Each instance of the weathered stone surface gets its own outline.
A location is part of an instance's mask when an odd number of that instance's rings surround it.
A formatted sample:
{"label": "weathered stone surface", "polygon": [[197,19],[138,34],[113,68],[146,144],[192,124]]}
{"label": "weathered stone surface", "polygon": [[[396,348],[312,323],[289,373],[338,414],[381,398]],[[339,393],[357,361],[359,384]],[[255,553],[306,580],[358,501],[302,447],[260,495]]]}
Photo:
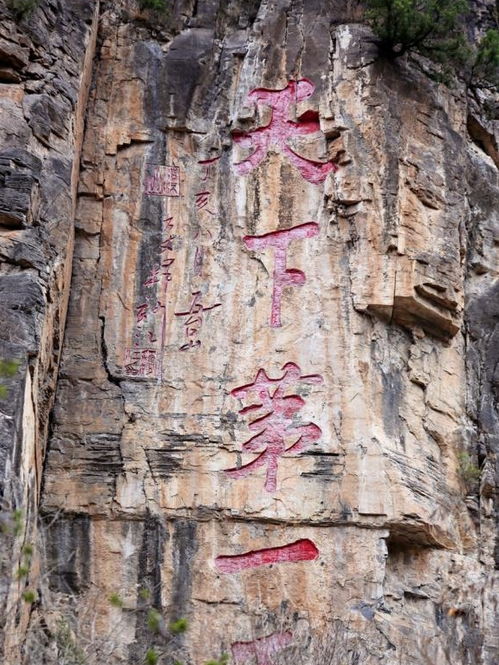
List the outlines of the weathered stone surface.
{"label": "weathered stone surface", "polygon": [[[496,123],[484,112],[492,93],[437,86],[409,61],[382,62],[356,3],[323,0],[223,3],[217,0],[177,3],[163,24],[126,1],[103,4],[78,180],[73,159],[78,144],[72,127],[84,89],[78,77],[84,46],[75,22],[49,32],[52,2],[16,46],[0,63],[16,72],[1,108],[17,111],[8,127],[0,174],[5,180],[5,255],[10,262],[0,283],[0,307],[8,313],[8,341],[39,362],[13,395],[18,402],[43,379],[45,402],[30,417],[43,425],[58,362],[46,342],[62,328],[68,279],[59,272],[55,296],[50,267],[70,270],[72,206],[77,193],[71,295],[43,484],[43,509],[49,520],[47,570],[52,591],[77,593],[79,607],[91,609],[98,635],[113,637],[110,662],[141,663],[152,638],[147,628],[147,607],[159,608],[166,622],[187,616],[191,628],[177,643],[180,659],[195,665],[227,651],[236,665],[296,662],[380,665],[496,665],[499,654],[497,615],[497,357],[497,212]],[[489,25],[492,3],[482,2],[470,30]],[[43,45],[49,41],[64,53],[65,68]],[[90,3],[82,3],[80,16],[88,33]],[[108,603],[118,593],[124,607]],[[39,58],[22,59],[34,47]]]}
{"label": "weathered stone surface", "polygon": [[[296,636],[327,636],[338,621],[357,637],[352,651],[364,663],[494,663],[494,619],[480,615],[479,596],[492,608],[495,591],[487,579],[493,556],[493,507],[467,501],[459,470],[458,451],[473,450],[476,425],[467,407],[465,351],[470,348],[463,317],[467,270],[465,256],[476,239],[465,230],[470,218],[470,188],[482,194],[482,164],[467,191],[464,177],[470,166],[465,96],[439,88],[405,64],[389,65],[377,61],[366,30],[335,14],[327,3],[304,3],[299,11],[283,1],[241,17],[239,27],[207,3],[164,48],[136,24],[117,22],[112,9],[102,16],[102,40],[82,163],[73,284],[60,388],[46,478],[44,508],[89,514],[91,580],[110,593],[119,591],[130,609],[141,606],[133,585],[149,569],[159,605],[170,619],[188,615],[192,627],[182,649],[192,662],[257,638],[264,639],[284,624]],[[266,476],[266,466],[247,474],[236,470],[256,457],[240,450],[252,434],[240,409],[252,401],[238,400],[230,391],[253,382],[259,368],[275,381],[290,361],[316,379],[288,386],[303,398],[299,423],[313,423],[321,432],[299,456],[289,453],[278,459],[276,480]],[[321,184],[308,181],[310,164],[273,148],[256,167],[249,142],[232,140],[274,122],[270,103],[249,100],[251,90],[277,91],[304,77],[316,84],[315,94],[286,108],[290,120],[319,116],[322,132],[288,143],[298,156],[315,161],[335,160],[339,168]],[[320,550],[316,560],[256,567],[232,575],[217,570],[216,558],[287,546],[308,540]],[[286,268],[305,272],[282,292],[280,328],[269,325],[279,309],[272,292],[276,250],[245,239],[313,222],[308,231],[288,245]],[[121,639],[123,661],[138,662],[148,643],[140,613],[131,612]],[[177,166],[180,183],[165,180],[174,175],[153,165]],[[98,613],[112,621],[116,614],[103,601]],[[186,323],[189,311],[203,313],[202,323]],[[493,464],[492,446],[484,456]]]}
{"label": "weathered stone surface", "polygon": [[23,564],[22,544],[36,541],[36,525],[50,410],[52,406],[66,314],[72,256],[74,207],[84,113],[96,36],[98,3],[88,0],[67,3],[45,0],[30,16],[17,23],[4,1],[0,4],[0,358],[20,360],[17,376],[9,381],[7,397],[0,399],[0,490],[2,513],[12,519],[15,510],[22,511],[17,538],[1,538],[2,584],[0,599],[0,654],[4,663],[21,662],[20,648],[29,617],[29,605],[19,597],[25,589],[36,585],[40,551],[37,547],[28,576],[16,579],[17,568]]}

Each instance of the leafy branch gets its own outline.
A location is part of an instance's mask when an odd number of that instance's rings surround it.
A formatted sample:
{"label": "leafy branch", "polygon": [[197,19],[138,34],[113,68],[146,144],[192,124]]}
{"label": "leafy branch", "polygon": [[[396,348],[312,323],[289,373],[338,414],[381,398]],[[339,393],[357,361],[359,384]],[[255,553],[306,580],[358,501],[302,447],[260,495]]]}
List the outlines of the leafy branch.
{"label": "leafy branch", "polygon": [[16,374],[20,364],[19,361],[14,360],[10,360],[0,359],[0,400],[6,397],[8,393],[7,387],[1,382],[1,378],[11,378]]}

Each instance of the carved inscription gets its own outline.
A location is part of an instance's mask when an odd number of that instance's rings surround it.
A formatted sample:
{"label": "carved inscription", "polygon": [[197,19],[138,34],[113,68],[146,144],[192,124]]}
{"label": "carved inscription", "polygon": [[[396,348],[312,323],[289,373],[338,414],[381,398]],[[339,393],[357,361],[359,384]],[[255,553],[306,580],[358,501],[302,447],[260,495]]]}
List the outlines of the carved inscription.
{"label": "carved inscription", "polygon": [[203,169],[203,177],[200,181],[204,182],[213,175],[213,171],[215,163],[221,158],[219,157],[210,158],[205,160],[200,160],[197,162]]}
{"label": "carved inscription", "polygon": [[175,166],[153,165],[146,165],[146,176],[144,182],[144,194],[148,196],[157,196],[180,197],[180,175],[179,168]]}
{"label": "carved inscription", "polygon": [[179,351],[185,351],[189,349],[198,347],[202,344],[199,335],[203,320],[203,313],[221,306],[221,303],[217,303],[208,307],[203,306],[201,291],[192,292],[193,299],[188,310],[184,312],[175,312],[175,316],[180,317],[186,317],[184,324],[184,331],[187,342],[180,347]]}
{"label": "carved inscription", "polygon": [[125,357],[125,373],[131,376],[140,376],[153,378],[158,376],[158,363],[157,350],[153,348],[130,348],[126,350]]}
{"label": "carved inscription", "polygon": [[272,657],[277,653],[291,644],[293,639],[291,632],[288,631],[284,632],[276,632],[266,637],[247,642],[236,642],[231,645],[232,656],[236,665],[242,665],[250,660],[255,659],[257,665],[272,665]]}
{"label": "carved inscription", "polygon": [[245,159],[235,164],[236,172],[241,175],[246,175],[262,163],[271,148],[275,148],[284,154],[288,159],[298,170],[304,179],[317,185],[324,181],[329,173],[338,170],[337,165],[331,161],[324,163],[308,159],[301,156],[290,147],[289,143],[292,138],[320,132],[319,116],[317,112],[309,111],[296,121],[290,119],[293,105],[310,97],[315,89],[315,85],[307,79],[302,79],[298,81],[290,81],[287,87],[278,91],[259,88],[252,91],[248,96],[248,100],[257,106],[263,104],[271,108],[271,119],[268,125],[246,132],[233,132],[233,141],[244,148],[251,149],[251,154]]}
{"label": "carved inscription", "polygon": [[238,555],[224,555],[218,556],[215,560],[215,564],[218,570],[223,573],[237,573],[243,570],[270,564],[295,562],[315,560],[319,555],[319,551],[315,544],[309,539],[300,539],[298,541],[278,547],[257,550]]}
{"label": "carved inscription", "polygon": [[285,454],[297,454],[306,449],[320,438],[322,432],[318,426],[312,423],[299,425],[295,423],[295,416],[306,402],[298,394],[289,394],[290,388],[298,383],[311,384],[320,384],[324,381],[320,375],[302,375],[300,367],[293,362],[284,364],[282,377],[270,379],[263,368],[259,370],[253,382],[230,391],[232,396],[244,400],[252,397],[255,401],[238,412],[243,415],[250,414],[252,419],[248,427],[257,433],[241,445],[244,451],[259,453],[252,461],[239,467],[226,470],[227,474],[234,478],[245,477],[262,466],[266,466],[265,490],[270,493],[276,492],[277,484],[278,459]]}
{"label": "carved inscription", "polygon": [[319,225],[313,221],[287,229],[272,232],[259,236],[244,236],[243,241],[247,248],[256,251],[262,251],[269,247],[273,248],[274,254],[273,287],[270,322],[270,327],[281,327],[281,309],[283,288],[290,286],[302,286],[306,280],[305,274],[301,270],[287,268],[287,252],[290,243],[295,240],[313,237],[319,233]]}
{"label": "carved inscription", "polygon": [[[154,378],[162,379],[162,361],[166,340],[166,328],[167,318],[166,301],[169,285],[172,279],[171,267],[175,260],[173,242],[175,237],[171,232],[173,228],[173,217],[169,217],[162,221],[162,238],[160,244],[160,263],[153,266],[149,274],[142,285],[146,300],[135,307],[135,328],[133,338],[133,347],[127,348],[125,352],[124,371],[126,375],[137,377]],[[155,343],[156,347],[150,348]]]}

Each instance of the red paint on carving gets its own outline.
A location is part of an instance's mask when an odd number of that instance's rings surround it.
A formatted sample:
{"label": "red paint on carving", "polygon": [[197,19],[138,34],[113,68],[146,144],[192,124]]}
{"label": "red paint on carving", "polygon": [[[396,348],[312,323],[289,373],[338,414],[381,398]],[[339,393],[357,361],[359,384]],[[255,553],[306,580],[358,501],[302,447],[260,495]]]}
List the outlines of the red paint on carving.
{"label": "red paint on carving", "polygon": [[319,225],[313,221],[290,228],[272,232],[259,236],[244,236],[243,241],[247,248],[252,250],[261,251],[271,246],[274,250],[273,288],[270,323],[271,327],[281,327],[281,306],[283,289],[287,286],[302,286],[306,280],[305,274],[301,271],[296,269],[290,269],[286,268],[287,256],[287,251],[290,243],[294,240],[313,237],[319,233]]}
{"label": "red paint on carving", "polygon": [[175,237],[176,236],[170,235],[169,237],[162,240],[160,245],[161,251],[162,254],[166,251],[173,251],[173,241]]}
{"label": "red paint on carving", "polygon": [[174,166],[156,165],[147,165],[152,168],[152,175],[145,178],[144,195],[150,195],[176,197],[180,196],[180,175],[179,168]]}
{"label": "red paint on carving", "polygon": [[202,191],[204,192],[199,192],[195,194],[195,201],[196,209],[201,210],[206,208],[206,210],[210,215],[214,215],[213,211],[209,210],[207,207],[210,201],[211,192],[207,191]]}
{"label": "red paint on carving", "polygon": [[[237,398],[245,399],[250,395],[255,395],[258,401],[241,409],[239,413],[243,415],[254,412],[255,417],[249,424],[248,429],[259,432],[242,444],[243,449],[250,452],[259,452],[258,456],[248,463],[239,467],[226,470],[227,474],[234,478],[240,478],[265,465],[267,468],[265,484],[266,491],[270,493],[275,492],[277,485],[278,458],[286,453],[300,453],[318,440],[322,433],[321,429],[313,423],[300,425],[294,423],[295,416],[306,402],[297,394],[286,394],[290,387],[299,382],[307,384],[320,384],[324,381],[320,375],[301,375],[300,366],[290,362],[285,364],[282,369],[284,373],[282,377],[274,379],[269,378],[264,369],[259,369],[253,383],[232,390],[231,395]],[[293,442],[286,448],[286,442],[289,438]]]}
{"label": "red paint on carving", "polygon": [[136,324],[139,324],[146,320],[148,315],[148,306],[147,302],[137,306],[136,309]]}
{"label": "red paint on carving", "polygon": [[215,564],[218,570],[224,573],[236,573],[246,569],[253,568],[268,564],[307,561],[316,559],[319,555],[319,551],[315,544],[309,539],[302,539],[293,543],[278,547],[252,551],[238,555],[226,555],[218,556],[215,560]]}
{"label": "red paint on carving", "polygon": [[247,642],[236,642],[231,645],[232,654],[236,665],[242,665],[247,661],[256,657],[256,665],[272,665],[272,656],[292,643],[292,633],[288,631],[284,632],[276,632],[266,637]]}
{"label": "red paint on carving", "polygon": [[204,182],[211,176],[212,169],[214,164],[221,158],[220,156],[204,160],[200,160],[197,162],[200,166],[204,167],[204,175],[201,181]]}
{"label": "red paint on carving", "polygon": [[[221,303],[217,303],[208,307],[203,306],[201,299],[201,291],[197,291],[192,293],[193,298],[188,311],[182,312],[175,312],[175,316],[188,317],[184,324],[184,328],[186,337],[191,337],[198,334],[202,325],[204,312],[215,308],[221,306]],[[197,347],[201,345],[201,341],[197,340],[194,344],[193,339],[179,348],[182,351]]]}
{"label": "red paint on carving", "polygon": [[149,348],[128,348],[125,353],[125,369],[126,373],[132,376],[137,376],[150,377],[157,376],[158,368],[157,350]]}
{"label": "red paint on carving", "polygon": [[170,231],[174,228],[173,216],[168,216],[163,221],[162,233],[167,237],[163,237],[161,244],[161,271],[163,282],[163,302],[158,300],[154,311],[162,310],[160,342],[159,378],[162,380],[163,376],[163,360],[164,350],[166,343],[166,328],[167,320],[166,301],[169,284],[172,279],[172,275],[169,270],[175,260],[174,256],[169,257],[168,253],[174,251],[172,242],[175,236],[171,235]]}
{"label": "red paint on carving", "polygon": [[[166,300],[169,283],[173,279],[170,269],[175,260],[174,256],[169,257],[168,253],[174,251],[173,242],[175,236],[170,233],[174,226],[173,217],[169,216],[162,220],[162,236],[160,244],[160,253],[161,261],[160,265],[154,265],[142,286],[149,288],[154,287],[156,299],[156,304],[146,303],[139,304],[136,308],[136,326],[133,336],[133,348],[126,350],[124,368],[126,374],[133,376],[141,376],[162,378],[163,366],[163,357],[166,340]],[[171,186],[179,185],[177,167],[157,167],[154,177],[161,178],[165,175],[165,168],[171,169],[168,176]],[[148,183],[151,190],[145,193],[159,195],[179,195],[172,193],[165,193],[165,180]],[[160,329],[159,348],[141,348],[146,337],[148,345],[158,344],[157,330],[158,326],[158,320]],[[158,293],[160,286],[163,290]]]}
{"label": "red paint on carving", "polygon": [[246,175],[259,165],[266,156],[270,148],[274,147],[282,151],[307,181],[316,184],[323,182],[329,173],[337,170],[338,166],[332,161],[324,163],[304,158],[291,149],[287,142],[292,138],[318,132],[320,128],[318,112],[308,111],[295,122],[289,119],[291,112],[290,106],[311,96],[315,89],[315,85],[307,79],[302,79],[298,81],[290,81],[287,87],[282,90],[275,91],[261,88],[253,90],[248,96],[249,100],[257,104],[263,103],[272,109],[271,119],[268,125],[248,132],[233,132],[233,141],[245,148],[253,148],[253,151],[247,159],[235,164],[236,172],[241,175]]}
{"label": "red paint on carving", "polygon": [[205,160],[199,160],[197,163],[201,165],[209,165],[219,160],[220,158],[220,156],[212,158]]}
{"label": "red paint on carving", "polygon": [[158,266],[154,266],[151,271],[148,277],[145,281],[143,285],[146,287],[148,287],[152,286],[160,281],[160,267]]}

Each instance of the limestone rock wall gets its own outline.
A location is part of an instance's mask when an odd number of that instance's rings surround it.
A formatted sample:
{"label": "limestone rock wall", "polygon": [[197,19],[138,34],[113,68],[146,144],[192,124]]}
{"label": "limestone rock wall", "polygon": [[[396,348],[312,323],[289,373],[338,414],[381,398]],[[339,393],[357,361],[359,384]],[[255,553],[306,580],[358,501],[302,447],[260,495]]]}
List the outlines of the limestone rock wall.
{"label": "limestone rock wall", "polygon": [[[140,13],[133,2],[103,2],[79,176],[71,295],[44,479],[43,512],[60,516],[49,531],[47,566],[53,591],[78,593],[81,607],[91,604],[101,636],[111,636],[115,662],[140,663],[150,642],[143,590],[168,621],[187,616],[191,628],[175,645],[186,662],[198,664],[225,651],[237,665],[304,662],[422,665],[497,664],[497,482],[495,292],[497,265],[495,235],[498,193],[494,120],[483,113],[484,99],[469,100],[462,89],[437,86],[412,63],[379,61],[369,31],[359,21],[359,4],[329,0],[226,3],[225,1],[176,2],[163,22]],[[118,593],[124,607],[112,607],[107,598]],[[479,3],[485,16],[492,3]]]}
{"label": "limestone rock wall", "polygon": [[19,361],[18,373],[8,381],[8,395],[0,401],[0,491],[2,524],[8,527],[15,510],[21,511],[17,538],[11,539],[2,528],[0,608],[1,653],[5,647],[7,662],[20,662],[17,651],[27,619],[27,604],[18,602],[20,593],[31,580],[16,580],[16,572],[22,561],[20,546],[36,539],[34,532],[42,481],[42,468],[47,442],[49,412],[52,406],[64,328],[71,273],[74,215],[84,115],[97,33],[98,2],[79,0],[70,4],[47,0],[29,18],[18,22],[4,2],[0,4],[0,358]]}

